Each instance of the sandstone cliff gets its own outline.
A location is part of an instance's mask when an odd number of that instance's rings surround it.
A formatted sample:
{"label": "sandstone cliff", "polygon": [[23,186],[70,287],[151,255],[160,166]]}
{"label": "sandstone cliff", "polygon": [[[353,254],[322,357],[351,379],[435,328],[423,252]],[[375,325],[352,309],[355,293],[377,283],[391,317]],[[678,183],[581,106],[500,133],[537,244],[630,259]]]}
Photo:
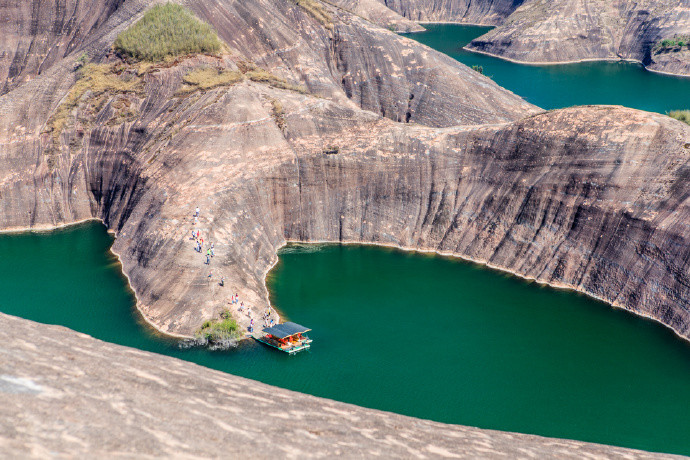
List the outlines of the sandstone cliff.
{"label": "sandstone cliff", "polygon": [[521,62],[538,63],[553,63],[575,61],[586,59],[633,59],[641,62],[650,69],[690,76],[690,53],[655,53],[655,46],[664,39],[690,34],[690,0],[653,0],[612,2],[601,0],[594,1],[588,0],[531,0],[526,2],[508,17],[500,26],[470,43],[466,48]]}
{"label": "sandstone cliff", "polygon": [[[89,218],[99,218],[117,235],[115,246],[146,318],[162,331],[187,335],[226,306],[231,289],[259,311],[269,302],[263,276],[277,259],[276,252],[286,241],[350,241],[426,249],[467,257],[552,284],[572,287],[660,321],[690,338],[687,218],[689,127],[667,117],[616,107],[582,107],[544,113],[455,61],[377,26],[339,6],[325,5],[332,22],[325,24],[290,0],[185,1],[198,16],[213,25],[229,47],[222,55],[189,56],[149,67],[123,62],[109,51],[115,37],[150,4],[137,0],[114,5],[65,58],[23,68],[0,99],[0,229],[48,228]],[[23,352],[27,358],[4,362],[2,392],[13,391],[4,420],[15,418],[20,407],[36,404],[3,447],[25,450],[28,436],[38,436],[35,455],[41,455],[40,445],[91,451],[103,434],[95,426],[82,447],[71,445],[72,433],[35,414],[53,413],[54,403],[104,413],[95,398],[81,398],[114,387],[96,354],[102,350],[112,364],[120,361],[143,399],[131,404],[177,427],[192,446],[188,451],[213,454],[173,420],[182,410],[191,422],[203,419],[167,379],[188,385],[182,363],[98,343],[51,328],[42,340],[27,322],[1,317],[0,332],[13,353]],[[102,452],[136,455],[155,437],[161,450],[187,449],[156,424],[147,435],[138,429]],[[307,438],[330,445],[351,432],[330,431],[351,409],[336,409],[338,417],[319,419],[327,429],[293,444],[293,434],[275,433],[271,449],[286,445],[307,452],[321,452]],[[401,456],[424,450],[440,455],[452,444],[428,430],[435,443],[362,441],[361,455],[399,445]],[[185,84],[185,76],[201,68],[241,74],[240,80],[206,89]],[[86,368],[95,375],[84,389],[74,379],[59,384],[41,367],[47,356],[71,372]],[[252,384],[258,393],[310,405],[312,413],[335,404]],[[187,237],[193,227],[215,244],[216,257],[208,268]],[[380,420],[366,410],[359,419],[385,434],[391,423],[423,423],[387,415]],[[121,398],[132,387],[116,387],[106,412],[114,423],[123,423]],[[100,78],[98,85],[74,70],[76,60],[85,51],[99,64],[88,69]],[[240,439],[237,425],[210,421],[214,438]],[[193,367],[196,375],[206,372],[249,395],[248,382]],[[150,399],[170,396],[167,404],[145,402],[153,381],[167,388]],[[503,442],[519,445],[513,435],[492,434],[496,448],[512,452]],[[228,395],[201,385],[190,391],[221,399]],[[535,441],[537,455],[551,453],[547,440],[521,438]],[[257,417],[248,439],[269,428]],[[191,215],[196,205],[202,209],[199,225],[193,226]],[[214,281],[225,276],[226,288],[206,281],[210,270]],[[59,357],[72,348],[75,367]],[[71,17],[87,17],[80,1]],[[143,415],[127,426],[146,426]],[[262,418],[275,401],[266,397]],[[15,396],[28,388],[33,396]],[[248,404],[246,400],[218,404]]]}
{"label": "sandstone cliff", "polygon": [[389,8],[414,21],[431,22],[454,22],[487,25],[499,25],[525,0],[482,0],[478,1],[466,0],[378,0]]}
{"label": "sandstone cliff", "polygon": [[[440,251],[485,262],[548,283],[572,287],[638,313],[658,319],[686,337],[690,334],[686,259],[688,230],[684,227],[688,127],[667,117],[619,108],[584,107],[546,113],[511,122],[536,110],[484,77],[420,45],[369,24],[352,14],[334,9],[334,28],[329,31],[290,1],[229,1],[221,3],[189,2],[196,14],[214,24],[232,50],[225,57],[189,57],[142,72],[116,63],[120,78],[141,80],[137,90],[83,96],[58,134],[46,132],[63,95],[75,77],[69,60],[2,97],[0,202],[4,229],[51,226],[97,216],[119,236],[113,248],[119,254],[147,319],[165,332],[189,334],[224,307],[230,291],[205,281],[210,270],[259,310],[268,303],[264,275],[276,259],[276,250],[288,240],[369,242]],[[306,88],[306,94],[247,79],[235,85],[181,93],[183,75],[200,66],[234,69],[251,57],[259,65]],[[187,238],[192,227],[191,212],[198,205],[203,211],[199,228],[217,247],[213,265],[207,269]],[[119,23],[93,42],[92,49],[105,54]],[[340,151],[335,156],[323,153],[335,145]]]}
{"label": "sandstone cliff", "polygon": [[0,360],[0,451],[5,458],[85,457],[112,458],[331,458],[335,456],[347,458],[479,458],[530,457],[651,459],[675,457],[600,445],[442,424],[359,407],[289,391],[202,367],[172,358],[101,342],[60,327],[42,325],[0,314],[0,354],[13,358]]}

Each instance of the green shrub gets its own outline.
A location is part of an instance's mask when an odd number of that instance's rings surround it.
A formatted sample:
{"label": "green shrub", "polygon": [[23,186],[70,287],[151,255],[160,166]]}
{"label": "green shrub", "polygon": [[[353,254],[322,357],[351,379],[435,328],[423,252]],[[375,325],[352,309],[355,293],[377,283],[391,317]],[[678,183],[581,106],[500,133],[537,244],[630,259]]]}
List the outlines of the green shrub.
{"label": "green shrub", "polygon": [[124,56],[146,61],[159,61],[169,57],[197,53],[215,53],[221,49],[221,43],[217,35],[211,26],[199,20],[183,7],[172,3],[154,6],[136,23],[118,36],[113,46],[117,52]]}
{"label": "green shrub", "polygon": [[675,110],[667,113],[667,115],[678,120],[690,125],[690,110]]}
{"label": "green shrub", "polygon": [[482,66],[474,65],[472,67],[473,71],[474,70],[481,74],[483,74],[483,68]]}
{"label": "green shrub", "polygon": [[205,321],[197,332],[197,336],[204,338],[210,341],[216,341],[241,338],[242,334],[240,327],[228,312],[223,312],[220,320],[213,320]]}

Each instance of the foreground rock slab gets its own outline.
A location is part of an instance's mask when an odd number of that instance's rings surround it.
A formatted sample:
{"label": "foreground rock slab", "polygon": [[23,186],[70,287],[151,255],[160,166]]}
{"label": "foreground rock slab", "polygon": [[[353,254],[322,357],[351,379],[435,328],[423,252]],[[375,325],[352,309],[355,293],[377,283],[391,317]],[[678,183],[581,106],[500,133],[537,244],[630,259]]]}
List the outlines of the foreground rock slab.
{"label": "foreground rock slab", "polygon": [[608,446],[442,424],[364,408],[297,393],[205,368],[177,359],[106,343],[61,327],[43,325],[0,313],[0,428],[0,456],[8,458],[80,456],[132,458],[157,457],[290,458],[356,457],[419,458],[516,458],[520,457],[653,459],[667,456]]}

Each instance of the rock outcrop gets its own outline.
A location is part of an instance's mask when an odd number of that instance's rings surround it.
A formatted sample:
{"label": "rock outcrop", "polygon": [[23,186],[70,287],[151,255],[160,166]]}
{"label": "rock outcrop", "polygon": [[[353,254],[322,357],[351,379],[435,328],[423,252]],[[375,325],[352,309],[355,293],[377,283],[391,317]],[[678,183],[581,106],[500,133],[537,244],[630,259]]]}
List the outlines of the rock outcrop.
{"label": "rock outcrop", "polygon": [[200,458],[369,458],[378,456],[400,458],[462,458],[525,457],[657,459],[674,457],[608,446],[443,424],[359,407],[277,388],[168,357],[101,342],[90,337],[59,327],[43,325],[0,314],[0,355],[12,358],[0,360],[0,450],[6,458],[84,457],[111,458]]}
{"label": "rock outcrop", "polygon": [[553,63],[600,59],[628,59],[640,61],[649,69],[690,76],[690,60],[686,53],[677,53],[672,56],[655,54],[655,47],[663,40],[690,33],[690,2],[686,0],[654,0],[613,2],[584,0],[566,1],[529,0],[511,14],[503,24],[471,42],[466,48],[521,62],[536,63]]}
{"label": "rock outcrop", "polygon": [[478,1],[466,0],[378,0],[389,8],[414,21],[427,22],[453,22],[486,25],[501,25],[513,11],[522,4],[524,0],[482,0]]}

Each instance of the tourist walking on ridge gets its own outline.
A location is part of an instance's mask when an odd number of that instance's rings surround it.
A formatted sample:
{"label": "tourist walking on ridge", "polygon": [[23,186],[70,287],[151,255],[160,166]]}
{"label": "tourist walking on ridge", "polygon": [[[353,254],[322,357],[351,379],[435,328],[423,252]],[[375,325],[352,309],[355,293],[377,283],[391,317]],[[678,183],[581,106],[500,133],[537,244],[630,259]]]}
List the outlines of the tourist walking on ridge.
{"label": "tourist walking on ridge", "polygon": [[200,215],[200,208],[197,206],[195,210],[195,217],[197,217],[197,219]]}

